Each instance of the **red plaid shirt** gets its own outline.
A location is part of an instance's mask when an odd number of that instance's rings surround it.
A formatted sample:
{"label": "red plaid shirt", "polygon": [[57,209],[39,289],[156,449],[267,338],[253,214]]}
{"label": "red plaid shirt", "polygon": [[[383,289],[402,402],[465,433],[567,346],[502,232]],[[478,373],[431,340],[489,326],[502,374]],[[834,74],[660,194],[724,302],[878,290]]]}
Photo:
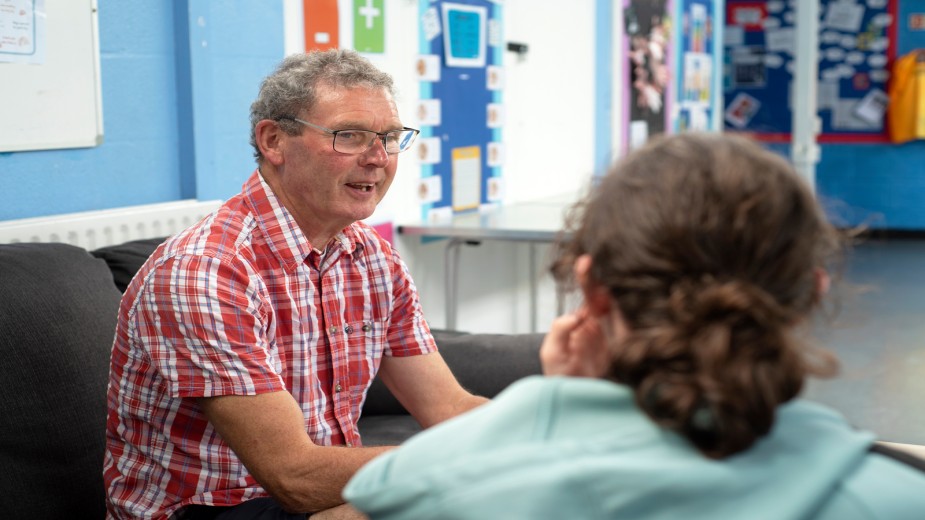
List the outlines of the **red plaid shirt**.
{"label": "red plaid shirt", "polygon": [[302,408],[307,433],[317,445],[362,445],[356,425],[366,394],[383,356],[412,356],[436,351],[409,273],[393,248],[368,226],[358,222],[341,231],[324,256],[314,251],[289,213],[255,171],[239,193],[208,218],[164,243],[138,272],[122,299],[113,349],[108,396],[107,445],[104,467],[110,517],[162,518],[186,504],[234,505],[266,494],[211,426],[192,398],[225,395],[249,395],[282,390],[290,392]]}

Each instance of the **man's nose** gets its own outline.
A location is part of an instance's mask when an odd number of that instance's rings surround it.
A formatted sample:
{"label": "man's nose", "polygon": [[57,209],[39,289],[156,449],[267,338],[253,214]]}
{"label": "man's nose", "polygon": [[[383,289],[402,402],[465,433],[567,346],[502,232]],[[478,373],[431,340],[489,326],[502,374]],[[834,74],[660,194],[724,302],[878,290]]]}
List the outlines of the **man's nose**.
{"label": "man's nose", "polygon": [[365,163],[374,164],[381,168],[387,166],[390,160],[390,156],[386,150],[386,136],[375,135],[370,147],[361,155]]}

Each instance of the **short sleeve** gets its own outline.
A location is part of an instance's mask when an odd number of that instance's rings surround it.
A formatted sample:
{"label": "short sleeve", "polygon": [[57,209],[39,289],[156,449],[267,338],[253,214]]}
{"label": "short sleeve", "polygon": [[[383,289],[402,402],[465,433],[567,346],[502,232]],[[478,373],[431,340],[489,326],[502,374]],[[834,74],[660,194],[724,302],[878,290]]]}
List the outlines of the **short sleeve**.
{"label": "short sleeve", "polygon": [[133,340],[139,344],[166,383],[172,397],[208,397],[222,395],[251,395],[284,389],[278,356],[268,337],[268,322],[271,318],[266,291],[255,272],[241,259],[222,260],[206,256],[189,255],[168,258],[149,272],[137,300],[133,321]]}
{"label": "short sleeve", "polygon": [[385,354],[390,356],[403,357],[426,354],[437,351],[437,347],[429,327],[423,315],[418,293],[407,267],[398,254],[388,243],[383,240],[385,244],[385,254],[389,255],[390,272],[392,279],[392,298],[393,304],[388,335],[388,344]]}

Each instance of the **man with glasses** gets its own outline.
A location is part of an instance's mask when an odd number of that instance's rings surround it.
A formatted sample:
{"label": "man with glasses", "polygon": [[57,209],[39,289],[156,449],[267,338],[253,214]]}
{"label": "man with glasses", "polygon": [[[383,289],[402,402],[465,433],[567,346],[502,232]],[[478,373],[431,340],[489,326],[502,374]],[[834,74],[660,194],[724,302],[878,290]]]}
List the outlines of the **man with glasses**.
{"label": "man with glasses", "polygon": [[408,270],[390,245],[360,220],[370,216],[394,179],[399,154],[410,147],[419,131],[402,125],[394,100],[392,79],[353,51],[335,50],[290,56],[263,83],[251,110],[251,140],[258,166],[239,193],[209,217],[163,244],[140,270],[123,297],[113,350],[104,470],[111,517],[246,518],[305,518],[305,513],[324,510],[317,517],[352,514],[339,495],[346,482],[359,467],[388,447],[362,447],[357,425],[364,396],[376,373],[409,411],[426,428],[485,402],[461,388],[436,350]]}

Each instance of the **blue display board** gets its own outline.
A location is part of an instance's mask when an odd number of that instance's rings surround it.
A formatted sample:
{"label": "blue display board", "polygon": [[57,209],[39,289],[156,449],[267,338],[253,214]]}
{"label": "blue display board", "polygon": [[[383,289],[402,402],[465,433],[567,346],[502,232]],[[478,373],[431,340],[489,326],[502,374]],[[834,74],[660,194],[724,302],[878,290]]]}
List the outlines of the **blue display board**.
{"label": "blue display board", "polygon": [[422,127],[418,147],[422,164],[422,192],[439,184],[439,193],[422,194],[424,219],[435,209],[453,212],[470,211],[501,197],[500,173],[503,156],[501,130],[504,120],[501,92],[503,84],[501,22],[501,7],[498,3],[485,0],[460,0],[452,1],[420,1],[421,28],[420,53],[421,98],[419,111]]}
{"label": "blue display board", "polygon": [[[894,56],[896,0],[820,0],[818,111],[821,122],[820,142],[874,142],[887,140],[884,120],[889,69]],[[727,131],[745,131],[767,141],[788,141],[791,130],[791,89],[795,52],[795,2],[779,0],[727,0],[724,52],[724,126]]]}
{"label": "blue display board", "polygon": [[697,130],[713,130],[713,113],[716,101],[714,79],[717,69],[718,52],[714,29],[716,21],[714,8],[715,0],[681,0],[679,6],[681,25],[676,43],[677,53],[677,115],[674,126],[674,131]]}

